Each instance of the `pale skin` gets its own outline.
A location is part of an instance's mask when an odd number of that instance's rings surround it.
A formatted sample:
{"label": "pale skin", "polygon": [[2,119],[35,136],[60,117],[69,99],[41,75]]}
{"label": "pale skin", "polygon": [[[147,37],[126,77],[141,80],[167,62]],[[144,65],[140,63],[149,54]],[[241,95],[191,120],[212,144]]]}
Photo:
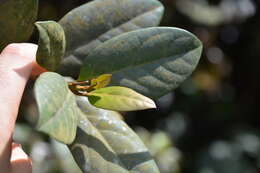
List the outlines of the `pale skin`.
{"label": "pale skin", "polygon": [[25,43],[21,43],[17,44],[10,44],[1,52],[0,57],[0,172],[9,173],[32,173],[32,163],[30,159],[19,144],[15,144],[12,138],[14,128],[22,95],[27,81],[32,73],[40,73],[39,67],[36,63],[35,60],[37,48],[37,45]]}

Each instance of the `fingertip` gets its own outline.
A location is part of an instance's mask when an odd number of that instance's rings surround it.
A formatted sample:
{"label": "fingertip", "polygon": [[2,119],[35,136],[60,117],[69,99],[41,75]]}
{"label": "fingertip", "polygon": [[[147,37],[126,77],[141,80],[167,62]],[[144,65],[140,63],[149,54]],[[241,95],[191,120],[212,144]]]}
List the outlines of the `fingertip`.
{"label": "fingertip", "polygon": [[[3,49],[3,50],[0,55],[0,74],[1,80],[6,80],[8,79],[10,74],[17,69],[22,69],[24,70],[20,70],[21,75],[22,75],[27,78],[28,78],[30,74],[36,63],[36,54],[38,46],[34,44],[28,43],[13,43],[8,45]],[[25,67],[27,68],[22,68]]]}
{"label": "fingertip", "polygon": [[38,47],[37,45],[30,43],[11,43],[4,48],[2,52],[2,55],[9,55],[4,57],[20,57],[25,60],[28,60],[35,61],[35,57]]}
{"label": "fingertip", "polygon": [[[32,65],[31,78],[34,79],[42,73],[47,72],[47,70],[40,66],[36,61],[36,55],[38,47],[37,45],[29,43],[11,43],[4,48],[1,54],[1,58],[0,60],[2,61],[5,59],[9,59],[5,62],[9,61],[7,62],[14,61],[9,58],[17,58],[17,59],[14,60],[17,62],[13,63],[9,63],[5,65],[12,65],[24,63],[30,64]],[[18,57],[20,58],[18,59],[17,57]]]}

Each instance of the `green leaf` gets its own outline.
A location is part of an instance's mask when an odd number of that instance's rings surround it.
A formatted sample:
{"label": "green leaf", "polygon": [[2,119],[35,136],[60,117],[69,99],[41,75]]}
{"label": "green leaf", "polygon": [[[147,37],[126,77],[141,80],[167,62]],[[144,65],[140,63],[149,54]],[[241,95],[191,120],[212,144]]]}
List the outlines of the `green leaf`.
{"label": "green leaf", "polygon": [[92,51],[85,61],[80,73],[79,80],[83,80],[87,78],[91,78],[104,73],[112,73],[113,75],[111,85],[119,85],[131,88],[145,95],[153,98],[157,98],[170,92],[174,89],[190,75],[197,65],[201,55],[202,49],[202,43],[194,35],[182,29],[166,27],[154,27],[152,28],[142,29],[123,34],[105,42]]}
{"label": "green leaf", "polygon": [[38,108],[39,116],[37,127],[38,130],[48,134],[57,140],[66,144],[70,144],[74,139],[76,135],[77,121],[77,117],[78,111],[74,94],[71,93],[67,86],[67,83],[62,76],[52,72],[46,72],[41,75],[37,80],[35,84],[34,91]]}
{"label": "green leaf", "polygon": [[28,40],[32,33],[34,27],[33,23],[34,23],[37,17],[38,9],[38,0],[5,0],[0,2],[0,52],[6,46],[10,43],[16,42],[23,42]]}
{"label": "green leaf", "polygon": [[164,8],[158,0],[96,0],[79,7],[73,10],[63,17],[59,22],[65,30],[67,42],[67,50],[66,57],[63,61],[61,67],[59,68],[59,72],[64,75],[78,77],[79,71],[83,61],[92,50],[103,42],[123,33],[142,28],[157,26],[162,18]]}
{"label": "green leaf", "polygon": [[82,111],[79,115],[79,121],[76,139],[70,146],[70,149],[76,161],[81,169],[84,173],[154,173],[160,173],[148,150],[138,136],[127,126],[125,122],[118,117],[118,113],[96,108],[89,104],[87,97],[77,97],[78,105]]}
{"label": "green leaf", "polygon": [[138,93],[131,89],[123,87],[114,86],[112,87],[108,87],[95,90],[89,93],[88,94],[88,98],[90,103],[96,107],[110,110],[121,111],[130,111],[141,110],[145,109],[156,108],[156,106],[154,102],[150,99]]}
{"label": "green leaf", "polygon": [[65,48],[66,44],[65,35],[63,28],[57,23],[53,21],[45,21],[41,22],[36,22],[35,24],[39,32],[39,40],[38,45],[39,45],[37,53],[37,59],[36,59],[39,65],[46,69],[50,71],[55,71],[59,65],[65,53]]}

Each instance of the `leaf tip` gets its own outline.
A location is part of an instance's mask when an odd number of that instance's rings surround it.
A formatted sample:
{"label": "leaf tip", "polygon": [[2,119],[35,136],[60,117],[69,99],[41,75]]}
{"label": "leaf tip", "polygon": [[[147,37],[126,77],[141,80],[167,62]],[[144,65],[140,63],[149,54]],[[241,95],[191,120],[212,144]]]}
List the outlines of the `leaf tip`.
{"label": "leaf tip", "polygon": [[154,101],[151,99],[147,97],[147,102],[146,103],[147,109],[156,109],[157,107]]}

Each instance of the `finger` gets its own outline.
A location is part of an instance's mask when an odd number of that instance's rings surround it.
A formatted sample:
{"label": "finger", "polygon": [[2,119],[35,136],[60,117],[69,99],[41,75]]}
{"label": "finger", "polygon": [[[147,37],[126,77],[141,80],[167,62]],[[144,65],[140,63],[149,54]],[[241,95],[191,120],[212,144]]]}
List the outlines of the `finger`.
{"label": "finger", "polygon": [[23,150],[22,151],[21,145],[13,143],[12,146],[11,163],[11,173],[31,173],[32,171],[32,164],[31,160]]}
{"label": "finger", "polygon": [[33,44],[10,44],[4,49],[0,55],[0,104],[0,150],[0,164],[1,166],[10,161],[11,149],[11,138],[13,130],[17,115],[18,109],[25,85],[28,78],[35,63],[35,57],[37,49],[37,46]]}

